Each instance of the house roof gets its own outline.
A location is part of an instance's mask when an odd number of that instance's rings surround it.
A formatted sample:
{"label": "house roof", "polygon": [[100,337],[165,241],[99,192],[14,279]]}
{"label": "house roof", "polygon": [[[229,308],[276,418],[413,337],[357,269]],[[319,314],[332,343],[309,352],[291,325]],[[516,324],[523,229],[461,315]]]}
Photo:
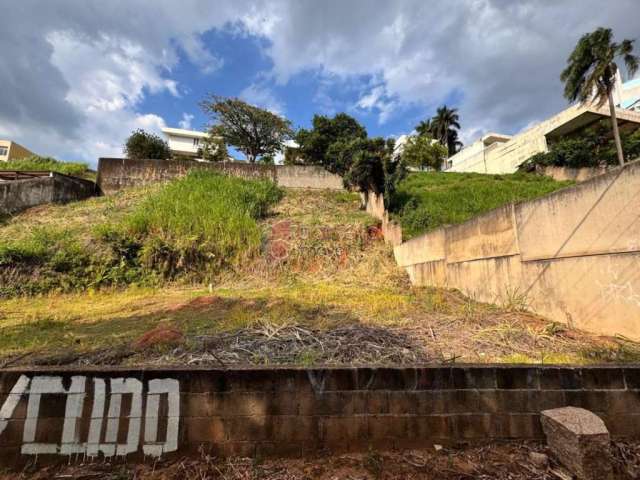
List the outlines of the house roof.
{"label": "house roof", "polygon": [[192,138],[205,138],[209,136],[207,132],[189,130],[174,128],[164,127],[166,128],[162,128],[162,132],[168,135],[185,137]]}

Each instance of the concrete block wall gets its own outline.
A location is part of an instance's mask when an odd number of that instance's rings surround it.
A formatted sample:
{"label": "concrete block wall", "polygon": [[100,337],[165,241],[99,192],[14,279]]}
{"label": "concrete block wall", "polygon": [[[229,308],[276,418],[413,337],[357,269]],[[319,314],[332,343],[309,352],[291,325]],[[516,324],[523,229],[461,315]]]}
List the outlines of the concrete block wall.
{"label": "concrete block wall", "polygon": [[257,164],[242,162],[212,163],[189,161],[163,160],[140,160],[109,158],[99,158],[97,182],[100,189],[104,194],[109,194],[128,187],[141,186],[153,183],[168,181],[186,175],[188,171],[195,168],[219,171],[243,178],[266,178],[276,182],[279,186],[291,188],[311,188],[339,190],[343,189],[342,179],[337,175],[333,174],[318,166],[281,166]]}
{"label": "concrete block wall", "polygon": [[74,369],[6,370],[0,373],[0,465],[21,465],[37,455],[40,462],[119,455],[135,458],[194,454],[204,451],[223,456],[297,456],[316,451],[336,452],[421,447],[434,443],[543,438],[538,414],[545,409],[570,405],[590,409],[603,418],[613,437],[636,438],[640,435],[640,367],[467,366],[461,365],[406,368],[332,368],[300,369],[290,368],[222,370],[198,369]]}
{"label": "concrete block wall", "polygon": [[551,319],[596,333],[608,335],[620,334],[640,341],[640,212],[640,162],[636,161],[574,186],[531,201],[508,205],[482,215],[462,224],[439,229],[403,243],[394,248],[396,262],[407,270],[413,284],[457,288],[476,300],[493,303],[517,303]]}
{"label": "concrete block wall", "polygon": [[0,182],[0,214],[13,214],[36,205],[55,202],[62,203],[84,199],[96,194],[96,186],[93,182],[52,172],[49,176],[22,180]]}

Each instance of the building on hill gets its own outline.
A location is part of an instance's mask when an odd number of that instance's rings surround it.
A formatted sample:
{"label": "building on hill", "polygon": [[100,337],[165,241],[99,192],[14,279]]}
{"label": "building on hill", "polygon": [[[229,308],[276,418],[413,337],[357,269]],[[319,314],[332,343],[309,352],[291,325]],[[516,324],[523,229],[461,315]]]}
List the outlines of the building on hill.
{"label": "building on hill", "polygon": [[0,161],[6,162],[12,160],[16,160],[34,155],[34,153],[17,143],[10,140],[0,140]]}
{"label": "building on hill", "polygon": [[640,112],[640,77],[623,83],[618,75],[616,79],[616,86],[613,92],[613,95],[615,104],[621,108],[632,110]]}
{"label": "building on hill", "polygon": [[195,158],[199,157],[199,151],[203,139],[207,138],[209,134],[205,132],[173,128],[168,128],[168,127],[161,130],[165,134],[172,155],[186,156]]}
{"label": "building on hill", "polygon": [[[532,156],[538,153],[549,152],[548,141],[588,128],[604,118],[610,117],[608,104],[602,107],[590,105],[574,105],[552,117],[514,136],[495,134],[488,134],[449,158],[447,164],[447,171],[458,172],[471,172],[493,174],[515,173],[520,165]],[[623,108],[616,108],[618,124],[621,130],[631,130],[640,128],[640,111]]]}

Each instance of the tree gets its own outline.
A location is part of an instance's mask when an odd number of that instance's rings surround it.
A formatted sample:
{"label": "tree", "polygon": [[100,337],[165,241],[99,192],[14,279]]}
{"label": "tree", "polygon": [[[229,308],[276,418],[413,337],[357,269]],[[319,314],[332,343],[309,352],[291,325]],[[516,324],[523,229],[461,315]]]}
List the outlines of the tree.
{"label": "tree", "polygon": [[147,132],[141,129],[137,129],[129,136],[122,151],[128,159],[166,159],[170,158],[171,154],[168,143],[155,134]]}
{"label": "tree", "polygon": [[438,108],[435,115],[431,118],[420,122],[415,128],[419,135],[426,135],[435,139],[443,146],[447,147],[448,155],[451,156],[458,152],[462,146],[462,142],[459,141],[458,130],[460,129],[459,116],[456,108],[450,109],[445,105]]}
{"label": "tree", "polygon": [[[338,154],[352,141],[358,139],[367,139],[367,130],[352,117],[344,113],[340,113],[331,118],[320,115],[314,115],[311,130],[301,129],[297,132],[295,139],[299,146],[299,153],[304,163],[322,165],[329,171],[342,175],[348,170],[348,166]],[[330,151],[331,146],[337,143],[341,144]]]}
{"label": "tree", "polygon": [[210,135],[202,139],[198,153],[201,158],[207,161],[214,162],[226,162],[229,158],[228,150],[224,141],[221,137]]}
{"label": "tree", "polygon": [[211,96],[201,103],[201,109],[211,117],[213,123],[210,129],[210,136],[221,136],[226,143],[233,146],[246,155],[249,162],[253,163],[263,155],[272,156],[281,151],[283,142],[291,137],[292,131],[290,122],[273,113],[249,104],[237,98],[229,98],[218,96]]}
{"label": "tree", "polygon": [[592,102],[601,107],[608,101],[618,160],[620,165],[624,165],[624,156],[617,121],[613,93],[618,66],[616,62],[617,57],[622,59],[630,76],[634,75],[638,68],[640,61],[638,56],[633,55],[633,40],[624,40],[620,43],[613,42],[613,34],[611,29],[601,28],[582,36],[567,61],[567,66],[561,74],[561,80],[565,83],[564,96],[572,102],[577,100],[581,103]]}
{"label": "tree", "polygon": [[447,148],[443,146],[425,133],[424,135],[415,135],[408,138],[403,150],[401,157],[406,165],[422,169],[431,168],[435,170],[440,170],[444,161],[447,157]]}
{"label": "tree", "polygon": [[455,141],[457,141],[457,130],[460,130],[459,115],[456,108],[450,109],[445,105],[438,108],[435,115],[431,121],[431,132],[434,138],[438,140],[440,144],[448,148],[449,157],[450,156],[456,153],[455,145]]}

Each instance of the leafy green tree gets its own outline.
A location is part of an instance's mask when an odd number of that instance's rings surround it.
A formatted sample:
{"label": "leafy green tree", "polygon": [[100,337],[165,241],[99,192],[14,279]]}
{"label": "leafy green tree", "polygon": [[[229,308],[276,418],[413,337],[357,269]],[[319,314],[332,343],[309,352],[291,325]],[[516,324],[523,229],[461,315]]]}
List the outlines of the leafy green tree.
{"label": "leafy green tree", "polygon": [[237,98],[230,98],[214,95],[201,102],[201,107],[205,113],[209,115],[213,122],[210,131],[210,136],[221,136],[227,144],[232,145],[246,156],[249,162],[253,163],[263,155],[272,156],[282,150],[283,143],[290,138],[293,133],[289,121],[271,112],[249,104]]}
{"label": "leafy green tree", "polygon": [[198,153],[201,158],[207,161],[214,162],[225,162],[229,160],[229,155],[228,150],[223,138],[210,135],[202,139]]}
{"label": "leafy green tree", "polygon": [[451,156],[458,152],[462,146],[462,142],[459,141],[459,134],[458,130],[460,129],[459,116],[456,108],[450,109],[445,105],[438,108],[435,115],[431,118],[420,122],[416,127],[418,134],[422,136],[429,136],[437,140],[441,145],[446,147],[448,152],[448,156]]}
{"label": "leafy green tree", "polygon": [[123,149],[123,152],[127,158],[134,159],[166,159],[170,158],[171,154],[168,143],[155,134],[147,132],[141,129],[137,129],[128,138]]}
{"label": "leafy green tree", "polygon": [[457,152],[458,132],[457,132],[461,127],[459,121],[459,115],[456,108],[449,109],[445,104],[444,106],[438,108],[435,115],[430,122],[430,130],[433,137],[439,141],[441,145],[447,147],[449,155],[450,156]]}
{"label": "leafy green tree", "polygon": [[404,146],[401,157],[406,165],[418,168],[422,170],[429,168],[439,171],[448,154],[447,148],[443,146],[428,135],[420,135],[410,136]]}
{"label": "leafy green tree", "polygon": [[[342,175],[348,170],[349,162],[345,162],[343,157],[348,144],[353,140],[367,138],[367,130],[352,117],[344,113],[340,113],[331,118],[321,115],[314,115],[311,130],[301,129],[297,132],[295,139],[299,146],[299,153],[304,163],[322,165],[329,171]],[[340,143],[341,146],[330,149],[334,143]]]}
{"label": "leafy green tree", "polygon": [[608,101],[618,160],[620,165],[624,165],[624,155],[616,115],[613,93],[618,66],[616,62],[618,58],[622,59],[630,75],[634,75],[638,69],[640,61],[639,57],[633,54],[633,40],[624,40],[620,43],[613,42],[613,34],[611,29],[601,27],[593,32],[582,36],[567,61],[567,66],[561,74],[561,80],[565,83],[564,96],[570,101],[578,101],[582,103],[592,101],[601,107]]}

